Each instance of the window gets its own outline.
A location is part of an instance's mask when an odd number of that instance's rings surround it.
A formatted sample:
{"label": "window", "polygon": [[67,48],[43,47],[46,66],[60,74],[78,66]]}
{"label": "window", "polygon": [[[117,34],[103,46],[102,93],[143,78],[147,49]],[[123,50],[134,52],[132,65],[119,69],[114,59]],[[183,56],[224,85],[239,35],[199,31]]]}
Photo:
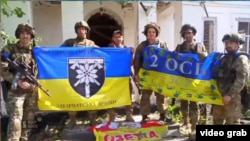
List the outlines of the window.
{"label": "window", "polygon": [[206,48],[209,53],[215,51],[216,47],[215,46],[216,33],[215,35],[216,31],[216,18],[206,18],[204,21],[204,25],[203,40],[204,44]]}
{"label": "window", "polygon": [[242,48],[242,51],[244,51],[248,53],[250,53],[250,48],[249,50],[250,46],[250,19],[240,19],[239,22],[238,27],[238,31],[243,37],[244,39],[245,37],[245,43]]}

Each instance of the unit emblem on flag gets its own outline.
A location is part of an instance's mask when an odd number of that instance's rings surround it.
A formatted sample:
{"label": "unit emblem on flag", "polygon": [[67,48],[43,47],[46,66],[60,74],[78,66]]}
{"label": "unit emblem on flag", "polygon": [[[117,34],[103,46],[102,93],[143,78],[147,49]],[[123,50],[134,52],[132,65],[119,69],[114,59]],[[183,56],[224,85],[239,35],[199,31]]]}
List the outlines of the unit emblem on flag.
{"label": "unit emblem on flag", "polygon": [[105,75],[104,58],[69,58],[68,61],[68,79],[70,83],[70,84],[75,91],[86,98],[90,98],[92,96],[100,90],[105,80]]}

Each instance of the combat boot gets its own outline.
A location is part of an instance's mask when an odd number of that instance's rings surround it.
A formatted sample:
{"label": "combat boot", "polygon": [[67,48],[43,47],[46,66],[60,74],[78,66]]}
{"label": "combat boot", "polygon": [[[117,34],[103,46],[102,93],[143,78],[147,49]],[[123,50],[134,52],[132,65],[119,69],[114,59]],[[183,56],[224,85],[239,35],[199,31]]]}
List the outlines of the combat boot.
{"label": "combat boot", "polygon": [[126,111],[126,117],[125,121],[130,122],[134,122],[133,115],[132,117],[133,112],[133,108],[130,104],[128,107],[127,105],[125,109]]}
{"label": "combat boot", "polygon": [[97,111],[89,111],[90,127],[91,126],[95,126],[97,123],[96,118],[97,120]]}
{"label": "combat boot", "polygon": [[110,122],[114,122],[115,120],[116,114],[114,109],[112,108],[113,109],[108,109],[107,113],[108,111],[109,120]]}
{"label": "combat boot", "polygon": [[193,121],[191,119],[191,132],[193,133],[197,132],[196,131],[197,120]]}
{"label": "combat boot", "polygon": [[126,118],[125,121],[130,122],[134,122],[134,120],[132,116],[132,114],[126,114]]}
{"label": "combat boot", "polygon": [[76,114],[78,113],[74,112],[70,112],[68,113],[69,115],[69,120],[70,120],[67,126],[69,128],[73,128],[76,124]]}
{"label": "combat boot", "polygon": [[19,141],[28,141],[28,138],[26,137],[21,137]]}
{"label": "combat boot", "polygon": [[149,118],[148,119],[148,115],[144,115],[143,114],[141,123],[146,123]]}
{"label": "combat boot", "polygon": [[186,135],[190,135],[192,131],[191,126],[192,125],[188,122],[185,122],[180,128],[179,130],[181,134]]}
{"label": "combat boot", "polygon": [[162,113],[161,115],[160,113],[159,121],[161,121],[168,124],[173,124],[174,123],[171,118],[169,118],[164,114],[166,113]]}

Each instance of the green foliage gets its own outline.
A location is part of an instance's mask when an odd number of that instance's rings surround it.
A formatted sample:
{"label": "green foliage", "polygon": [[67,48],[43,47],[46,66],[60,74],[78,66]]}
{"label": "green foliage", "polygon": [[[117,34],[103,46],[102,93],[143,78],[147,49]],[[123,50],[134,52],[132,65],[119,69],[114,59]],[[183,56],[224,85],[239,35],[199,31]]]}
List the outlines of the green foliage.
{"label": "green foliage", "polygon": [[[8,0],[2,0],[0,1],[1,7],[1,13],[6,16],[9,17],[15,15],[19,18],[23,17],[25,14],[20,7],[17,7],[13,9],[10,8],[8,4]],[[25,2],[25,0],[22,1]]]}
{"label": "green foliage", "polygon": [[[17,16],[17,18],[22,18],[25,14],[21,8],[19,7],[15,7],[14,9],[10,8],[8,4],[8,0],[1,0],[0,3],[1,7],[0,11],[1,9],[1,14],[2,14],[8,17],[13,16]],[[3,41],[3,46],[10,45],[8,44],[12,44],[18,41],[18,39],[17,39],[13,36],[8,35],[8,33],[7,33],[3,30],[1,30],[0,38],[1,37]],[[35,43],[37,44],[42,40],[41,37],[36,37],[35,39]],[[24,2],[25,2],[25,0],[21,0]]]}
{"label": "green foliage", "polygon": [[15,37],[9,35],[4,31],[2,29],[1,33],[1,37],[3,41],[3,45],[5,46],[6,45],[15,43],[17,40]]}
{"label": "green foliage", "polygon": [[182,119],[182,114],[180,110],[180,105],[169,105],[166,112],[167,112],[167,115],[172,119],[173,119],[174,122],[179,123]]}
{"label": "green foliage", "polygon": [[[17,43],[16,42],[19,40],[14,37],[7,34],[6,32],[2,31],[1,32],[1,37],[3,41],[3,46],[7,46],[6,45]],[[42,42],[42,38],[40,37],[35,37],[35,42],[36,46],[41,40]]]}

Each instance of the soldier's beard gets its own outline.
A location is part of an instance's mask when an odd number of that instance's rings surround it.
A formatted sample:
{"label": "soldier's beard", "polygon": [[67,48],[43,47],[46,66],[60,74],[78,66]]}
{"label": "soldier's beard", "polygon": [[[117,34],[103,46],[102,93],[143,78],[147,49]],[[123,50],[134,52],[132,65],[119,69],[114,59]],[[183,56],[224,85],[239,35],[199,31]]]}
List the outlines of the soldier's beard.
{"label": "soldier's beard", "polygon": [[77,38],[81,39],[81,40],[86,38],[86,35],[78,35]]}
{"label": "soldier's beard", "polygon": [[226,52],[229,54],[234,54],[238,51],[231,48],[226,48]]}

